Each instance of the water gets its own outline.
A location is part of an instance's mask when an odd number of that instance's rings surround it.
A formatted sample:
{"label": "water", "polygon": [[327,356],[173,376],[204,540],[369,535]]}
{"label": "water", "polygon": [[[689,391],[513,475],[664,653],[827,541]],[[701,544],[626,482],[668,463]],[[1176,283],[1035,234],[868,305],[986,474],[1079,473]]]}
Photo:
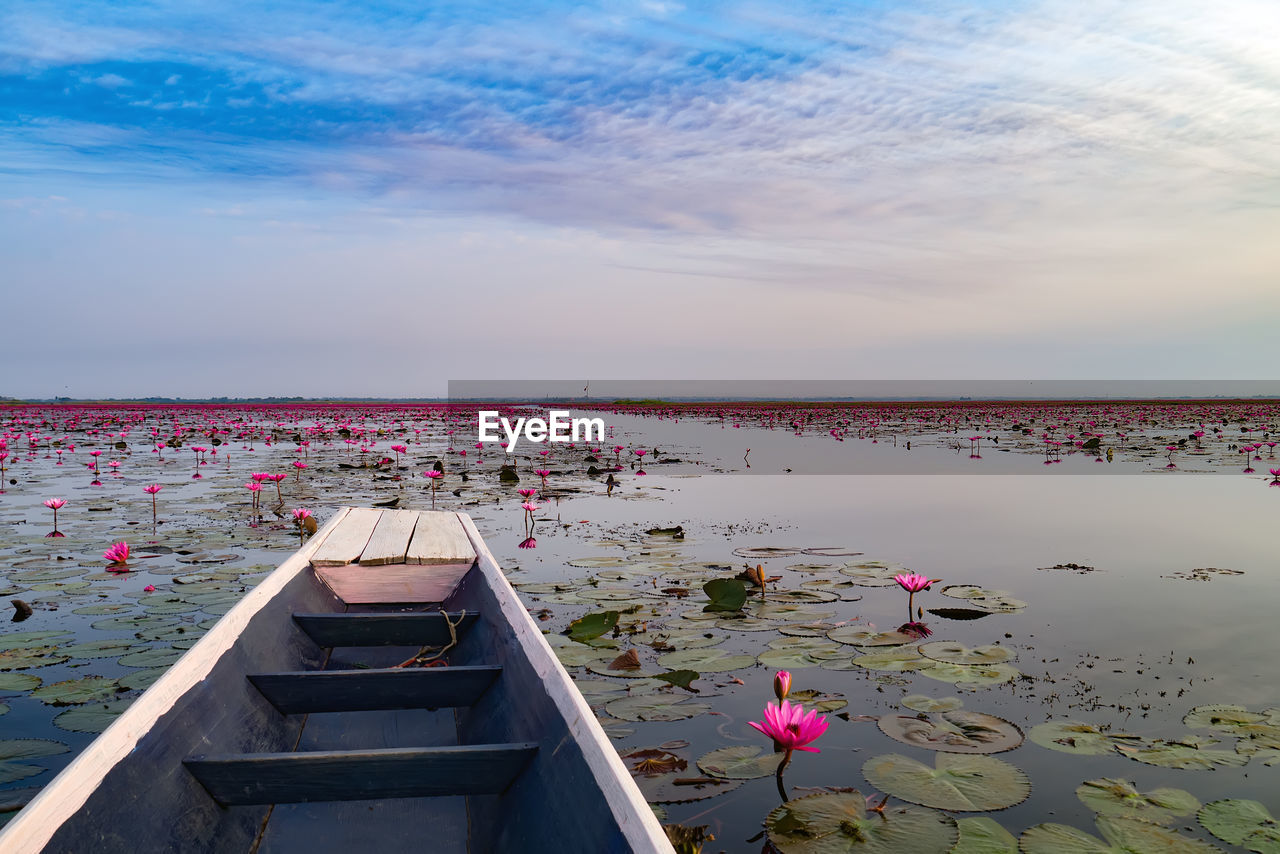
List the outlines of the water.
{"label": "water", "polygon": [[[1226,447],[1180,457],[1177,471],[1148,448],[1130,448],[1107,464],[1080,452],[1044,467],[1038,447],[1004,437],[971,460],[966,438],[921,431],[838,442],[817,429],[799,438],[784,430],[613,415],[614,434],[603,445],[653,448],[679,463],[645,463],[647,477],[626,468],[612,497],[583,472],[582,449],[551,448],[552,495],[538,514],[536,550],[521,550],[523,512],[513,487],[496,484],[492,454],[462,483],[440,422],[414,412],[368,414],[378,453],[407,436],[411,467],[356,468],[345,444],[314,441],[303,477],[283,482],[284,504],[254,519],[243,484],[252,470],[286,471],[299,450],[290,442],[226,445],[197,482],[189,449],[168,449],[164,465],[135,444],[117,476],[93,487],[82,465],[56,467],[52,455],[8,460],[14,484],[1,499],[5,593],[34,603],[35,615],[1,633],[60,630],[70,633],[47,642],[61,647],[109,637],[134,642],[130,653],[184,648],[298,543],[287,508],[308,505],[323,519],[330,508],[400,497],[400,507],[430,507],[430,490],[410,475],[440,455],[450,471],[438,505],[469,512],[546,630],[555,636],[583,614],[642,605],[620,623],[641,630],[598,653],[609,658],[634,645],[647,668],[657,670],[656,635],[675,629],[726,635],[714,648],[756,657],[784,638],[782,619],[744,631],[704,623],[702,582],[760,562],[782,592],[819,578],[849,579],[837,566],[879,560],[944,580],[915,599],[925,610],[967,606],[939,592],[948,585],[970,584],[1004,591],[1028,604],[1021,610],[956,621],[925,613],[932,640],[1007,647],[1021,677],[989,686],[955,685],[915,673],[853,668],[854,646],[837,647],[841,655],[791,664],[796,689],[815,689],[847,701],[811,754],[797,754],[784,779],[793,798],[823,787],[851,787],[872,794],[861,768],[873,755],[900,754],[932,765],[937,753],[891,740],[867,716],[914,713],[898,705],[904,696],[958,697],[966,710],[996,715],[1026,731],[1051,719],[1074,719],[1155,740],[1212,734],[1181,722],[1189,710],[1203,704],[1239,704],[1255,712],[1280,705],[1270,611],[1277,592],[1272,524],[1279,494],[1257,476],[1191,474],[1189,468],[1228,473],[1237,461]],[[1255,756],[1244,766],[1203,771],[1152,767],[1121,755],[1083,756],[1052,751],[1030,741],[997,757],[1023,770],[1033,783],[1028,799],[991,815],[1015,835],[1040,822],[1061,822],[1095,834],[1092,812],[1074,796],[1082,781],[1105,777],[1188,790],[1203,804],[1219,798],[1256,798],[1273,810],[1277,771]],[[697,758],[731,745],[769,745],[746,721],[760,719],[775,667],[754,665],[701,673],[686,703],[707,703],[709,711],[680,721],[620,721],[605,709],[629,687],[636,696],[683,695],[682,689],[570,667],[576,679],[614,682],[615,694],[588,696],[621,751],[663,745],[688,764],[681,777],[698,777]],[[758,851],[761,821],[781,800],[770,775],[692,802],[661,804],[666,821],[708,826],[717,837],[707,850]],[[45,783],[94,737],[57,724],[64,707],[43,703],[28,690],[0,689],[2,738],[44,738],[67,745],[68,753],[17,761],[49,770],[0,785],[0,797]],[[844,589],[861,599],[804,605],[831,624],[891,630],[907,620],[905,593],[894,586]],[[45,686],[91,674],[113,679],[160,671],[123,665],[118,654],[8,672],[38,676]],[[138,573],[106,575],[98,554],[121,537],[158,556],[138,559]],[[733,551],[750,547],[843,547],[862,556],[742,558]],[[148,637],[92,626],[114,615],[75,613],[105,606],[156,620]],[[53,515],[39,503],[56,494],[70,499],[58,517],[66,538],[45,539]],[[159,527],[151,535],[148,482],[161,482]],[[1210,838],[1189,815],[1176,823],[1185,837]],[[587,599],[610,587],[636,591],[630,599]],[[687,532],[682,541],[643,531],[677,524]],[[619,566],[571,566],[569,560],[618,557]],[[538,593],[547,582],[561,582],[568,592]],[[69,567],[77,571],[53,580],[31,580]],[[267,434],[276,415],[249,422]],[[682,797],[719,789],[675,787]],[[1219,749],[1233,750],[1235,738],[1220,735]],[[133,687],[117,695],[122,704],[140,693]],[[312,412],[298,429],[325,422]],[[831,569],[787,569],[800,564],[828,564]]]}

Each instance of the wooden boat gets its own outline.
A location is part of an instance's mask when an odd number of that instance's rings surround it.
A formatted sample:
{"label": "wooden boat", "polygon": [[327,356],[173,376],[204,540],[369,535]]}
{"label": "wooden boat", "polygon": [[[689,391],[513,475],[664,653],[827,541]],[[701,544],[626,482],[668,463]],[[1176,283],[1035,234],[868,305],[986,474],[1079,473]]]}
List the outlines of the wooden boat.
{"label": "wooden boat", "polygon": [[[456,852],[671,852],[664,832],[596,720],[500,570],[468,515],[344,507],[302,548],[253,589],[0,832],[0,852],[234,851],[239,852],[407,851]],[[428,648],[454,642],[442,667],[394,667]]]}

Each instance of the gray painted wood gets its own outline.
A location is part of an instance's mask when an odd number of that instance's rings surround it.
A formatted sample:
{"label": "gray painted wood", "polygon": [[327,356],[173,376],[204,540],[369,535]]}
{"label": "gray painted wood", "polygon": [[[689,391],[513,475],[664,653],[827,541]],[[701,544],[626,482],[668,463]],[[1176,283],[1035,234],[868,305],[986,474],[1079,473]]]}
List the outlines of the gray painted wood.
{"label": "gray painted wood", "polygon": [[476,553],[456,513],[441,511],[423,511],[420,515],[408,551],[405,562],[411,564],[445,564],[462,563],[469,564],[475,560]]}
{"label": "gray painted wood", "polygon": [[[318,614],[295,613],[292,618],[319,646],[329,647],[397,645],[438,646],[450,641],[449,629],[441,612],[423,613],[340,613]],[[478,618],[474,612],[463,615],[454,611],[449,618],[456,622],[461,617],[457,630],[459,637],[464,637],[476,623]]]}
{"label": "gray painted wood", "polygon": [[379,670],[311,671],[249,675],[249,680],[282,714],[376,710],[453,707],[470,705],[490,687],[501,672],[501,667],[490,665],[464,667],[414,668]]}
{"label": "gray painted wood", "polygon": [[472,563],[461,564],[407,565],[387,565],[370,568],[360,564],[331,567],[316,567],[316,572],[333,591],[348,604],[442,603],[453,591],[462,577],[471,569]]}
{"label": "gray painted wood", "polygon": [[227,806],[471,794],[498,794],[507,788],[537,751],[536,743],[512,743],[430,748],[390,748],[359,751],[310,751],[303,753],[272,753],[237,756],[194,756],[183,763],[219,803]]}
{"label": "gray painted wood", "polygon": [[369,508],[352,508],[340,524],[330,532],[311,557],[312,566],[339,566],[356,562],[364,550],[380,518],[383,511]]}
{"label": "gray painted wood", "polygon": [[420,512],[413,510],[384,510],[381,515],[373,532],[359,558],[360,566],[374,566],[406,563],[405,558]]}

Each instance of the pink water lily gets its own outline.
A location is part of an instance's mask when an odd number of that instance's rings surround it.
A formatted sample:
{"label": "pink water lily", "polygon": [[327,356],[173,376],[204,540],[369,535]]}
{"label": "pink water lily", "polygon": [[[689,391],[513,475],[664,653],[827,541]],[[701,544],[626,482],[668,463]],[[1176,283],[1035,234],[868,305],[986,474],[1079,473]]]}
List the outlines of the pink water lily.
{"label": "pink water lily", "polygon": [[126,542],[123,541],[112,544],[103,554],[104,559],[113,564],[122,564],[127,562],[130,551]]}
{"label": "pink water lily", "polygon": [[764,710],[764,721],[760,722],[749,721],[749,725],[771,738],[778,748],[789,751],[796,750],[819,753],[820,749],[807,746],[821,736],[828,728],[826,717],[818,714],[814,709],[806,713],[800,704],[793,704],[784,698],[780,706],[771,702],[767,704]]}
{"label": "pink water lily", "polygon": [[909,593],[908,610],[908,620],[912,620],[914,594],[929,589],[933,583],[938,583],[943,579],[931,579],[926,576],[914,573],[897,574],[894,579],[901,587]]}
{"label": "pink water lily", "polygon": [[781,670],[776,673],[773,682],[775,694],[780,701],[785,700],[789,693],[792,681],[792,676],[789,671]]}
{"label": "pink water lily", "polygon": [[66,504],[66,500],[62,498],[51,498],[46,500],[42,503],[53,511],[54,520],[53,530],[45,537],[61,537],[65,536],[58,530],[57,511]]}

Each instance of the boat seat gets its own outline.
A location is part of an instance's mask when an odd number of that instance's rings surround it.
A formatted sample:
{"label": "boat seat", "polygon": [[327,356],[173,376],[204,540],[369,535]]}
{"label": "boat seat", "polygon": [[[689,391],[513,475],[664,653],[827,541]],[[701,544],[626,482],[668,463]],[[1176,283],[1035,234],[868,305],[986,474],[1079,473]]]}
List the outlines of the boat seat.
{"label": "boat seat", "polygon": [[[367,646],[439,646],[450,642],[450,631],[443,612],[422,613],[346,613],[294,614],[293,619],[316,644],[324,648]],[[465,614],[456,630],[460,638],[475,624],[478,614]],[[456,624],[459,614],[451,614],[448,618]]]}
{"label": "boat seat", "polygon": [[421,748],[392,748],[368,750],[192,756],[183,763],[218,803],[224,806],[276,804],[436,796],[500,794],[514,781],[539,748],[533,742]]}
{"label": "boat seat", "polygon": [[247,677],[282,714],[458,707],[471,705],[494,683],[503,668],[497,665],[424,668],[341,670],[252,674]]}

